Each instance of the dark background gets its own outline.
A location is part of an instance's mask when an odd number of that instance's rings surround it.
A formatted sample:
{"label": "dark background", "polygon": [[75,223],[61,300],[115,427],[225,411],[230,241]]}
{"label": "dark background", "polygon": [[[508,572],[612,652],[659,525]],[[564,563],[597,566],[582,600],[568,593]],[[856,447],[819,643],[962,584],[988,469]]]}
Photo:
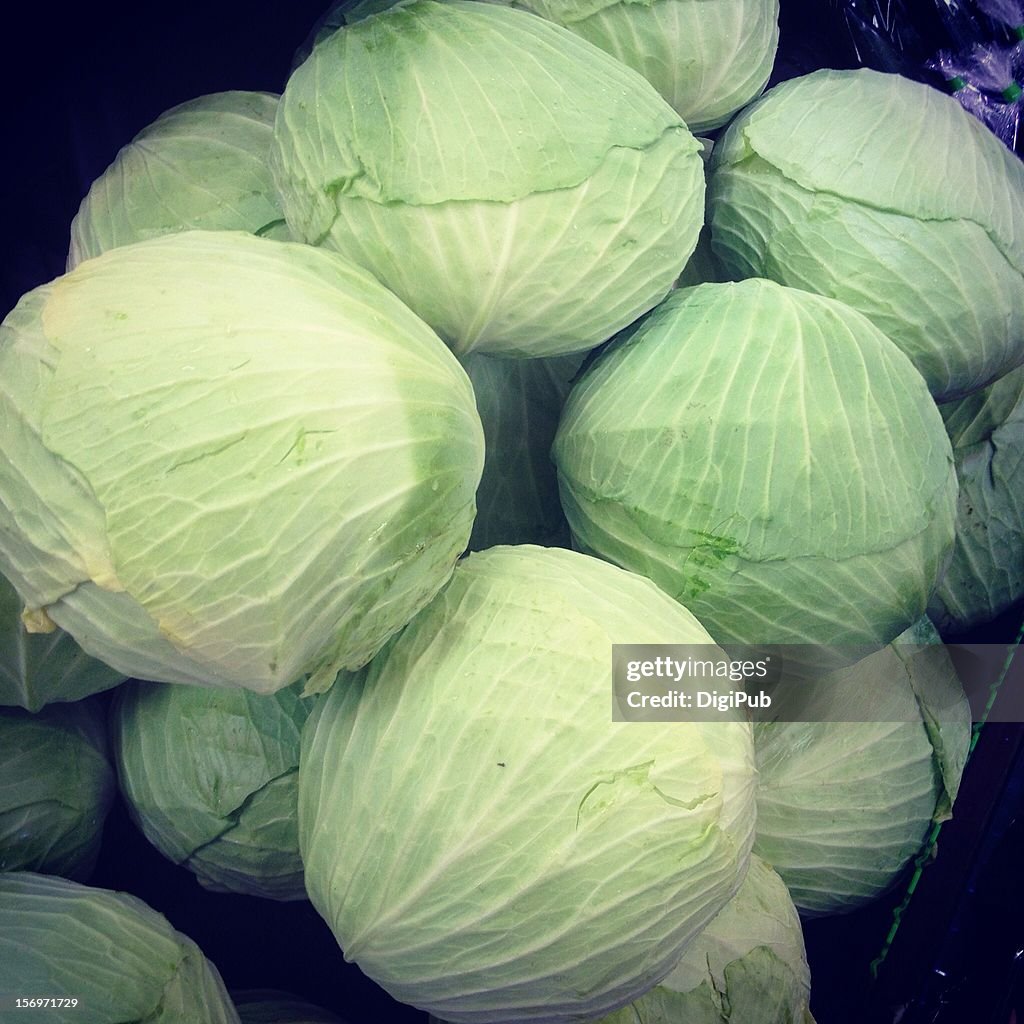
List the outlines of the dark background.
{"label": "dark background", "polygon": [[2,35],[4,57],[0,63],[3,103],[0,179],[4,208],[0,224],[3,270],[0,282],[0,314],[5,315],[22,293],[63,273],[71,221],[90,185],[112,161],[121,147],[168,108],[204,94],[231,89],[282,91],[293,55],[326,5],[326,0],[296,0],[264,4],[222,0],[188,4],[140,4],[133,8],[103,3],[71,5],[29,2],[12,15],[5,14]]}
{"label": "dark background", "polygon": [[[202,94],[229,89],[282,90],[292,58],[322,10],[323,0],[258,4],[231,1],[206,4],[24,6],[14,15],[5,14],[0,184],[4,207],[0,223],[0,316],[10,310],[22,293],[63,273],[70,223],[84,194],[125,143],[166,109]],[[874,982],[868,967],[885,946],[907,884],[863,912],[807,923],[806,934],[814,981],[813,1007],[819,1024],[867,1024],[901,1018],[905,1024],[1009,1024],[1014,1005],[1021,1014],[1019,952],[1024,945],[1024,827],[1019,816],[1024,788],[1021,727],[1000,725],[986,728],[965,779],[956,819],[941,832],[938,859],[924,872]],[[119,802],[108,824],[95,885],[132,891],[197,941],[233,988],[271,986],[286,989],[343,1014],[350,1022],[424,1021],[426,1015],[394,1003],[354,967],[345,964],[331,934],[310,906],[204,893],[189,873],[168,863],[144,841]],[[837,3],[782,0],[782,36],[775,80],[826,66],[853,67],[865,57]],[[970,639],[1012,642],[1022,619],[1019,607]],[[921,0],[915,46],[942,45],[942,31]]]}

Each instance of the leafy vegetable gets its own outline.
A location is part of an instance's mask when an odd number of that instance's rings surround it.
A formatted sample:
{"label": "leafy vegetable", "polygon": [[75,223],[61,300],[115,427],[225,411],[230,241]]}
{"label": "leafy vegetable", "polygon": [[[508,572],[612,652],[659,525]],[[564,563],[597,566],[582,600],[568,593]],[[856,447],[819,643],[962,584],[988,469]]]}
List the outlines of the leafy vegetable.
{"label": "leafy vegetable", "polygon": [[574,551],[523,546],[490,548],[461,561],[447,587],[356,680],[333,687],[306,722],[300,776],[300,840],[310,898],[331,927],[344,953],[397,998],[452,1021],[571,1021],[600,1015],[646,991],[669,971],[689,941],[732,896],[744,875],[754,821],[754,778],[749,726],[739,713],[714,723],[610,723],[610,649],[612,642],[711,642],[699,622],[646,580]]}
{"label": "leafy vegetable", "polygon": [[92,185],[72,224],[68,269],[111,248],[178,231],[194,229],[259,231],[283,219],[267,162],[279,96],[261,92],[231,91],[199,97],[166,111],[119,152],[113,163]]}
{"label": "leafy vegetable", "polygon": [[577,355],[536,359],[503,359],[472,353],[462,360],[473,386],[485,436],[485,462],[477,497],[477,515],[469,543],[470,550],[481,550],[494,545],[528,543],[568,546],[569,532],[559,501],[557,479],[549,454],[562,408],[583,358]]}
{"label": "leafy vegetable", "polygon": [[800,921],[787,888],[777,873],[756,855],[751,857],[749,871],[737,893],[687,948],[679,963],[660,984],[622,1009],[600,1020],[600,1024],[813,1024],[808,1005],[811,984]]}
{"label": "leafy vegetable", "polygon": [[272,166],[290,230],[301,240],[334,249],[368,269],[423,317],[460,356],[472,351],[517,355],[551,355],[591,349],[661,300],[694,248],[703,217],[704,182],[698,144],[675,112],[640,75],[565,29],[521,11],[482,2],[417,0],[350,24],[324,39],[287,82],[276,123]]}
{"label": "leafy vegetable", "polygon": [[270,695],[133,681],[120,691],[112,716],[112,736],[121,788],[133,818],[147,838],[168,858],[193,872],[203,886],[214,891],[232,891],[281,900],[306,899],[297,827],[299,736],[312,702],[300,697],[295,685]]}
{"label": "leafy vegetable", "polygon": [[94,655],[135,678],[274,691],[310,672],[312,689],[330,684],[340,666],[360,666],[439,589],[469,538],[482,459],[482,433],[468,378],[434,333],[367,274],[328,252],[239,233],[185,232],[111,250],[25,297],[0,329],[0,539],[0,565],[27,602],[26,621],[37,630],[58,624]]}
{"label": "leafy vegetable", "polygon": [[731,124],[713,153],[709,179],[708,212],[714,250],[730,274],[739,277],[761,276],[841,300],[863,313],[908,354],[938,400],[946,401],[972,392],[1024,362],[1024,165],[952,97],[900,76],[862,69],[842,71],[824,70],[777,85]]}
{"label": "leafy vegetable", "polygon": [[952,442],[960,491],[957,510],[956,537],[952,558],[929,605],[929,614],[943,630],[959,633],[997,617],[1024,596],[1024,368],[1019,368],[978,393],[939,407]]}
{"label": "leafy vegetable", "polygon": [[104,823],[114,798],[116,783],[108,752],[105,722],[102,710],[94,702],[84,701],[71,704],[55,704],[33,715],[19,709],[0,709],[0,870],[41,872],[87,881],[99,855]]}
{"label": "leafy vegetable", "polygon": [[574,0],[514,0],[512,5],[529,10],[568,28],[642,74],[675,109],[693,132],[712,130],[727,122],[731,116],[761,93],[771,73],[778,43],[779,0]]}
{"label": "leafy vegetable", "polygon": [[797,907],[807,916],[848,911],[873,900],[893,885],[921,846],[932,821],[949,819],[966,761],[971,731],[971,713],[954,667],[931,624],[924,631],[918,626],[880,651],[836,673],[810,691],[803,706],[803,721],[754,723],[759,780],[756,852],[774,866],[787,884]]}
{"label": "leafy vegetable", "polygon": [[29,993],[67,1001],[68,1005],[18,1009],[17,1015],[27,1021],[49,1021],[61,1024],[240,1024],[219,974],[191,939],[173,929],[165,918],[132,895],[84,886],[64,879],[25,872],[0,873],[0,992]]}
{"label": "leafy vegetable", "polygon": [[676,291],[617,344],[601,355],[575,387],[568,400],[553,449],[566,516],[580,547],[648,577],[691,610],[719,643],[831,645],[884,645],[921,616],[952,544],[956,486],[949,442],[923,380],[904,355],[865,318],[839,302],[754,278],[740,283],[706,284]]}

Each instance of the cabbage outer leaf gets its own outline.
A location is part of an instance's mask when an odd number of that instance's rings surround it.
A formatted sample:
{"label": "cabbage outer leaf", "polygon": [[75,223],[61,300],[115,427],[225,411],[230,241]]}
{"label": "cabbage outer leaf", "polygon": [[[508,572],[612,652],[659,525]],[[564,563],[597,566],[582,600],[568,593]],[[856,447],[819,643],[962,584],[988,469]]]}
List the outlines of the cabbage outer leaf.
{"label": "cabbage outer leaf", "polygon": [[778,0],[518,0],[514,4],[565,26],[642,74],[680,115],[692,132],[716,129],[761,93],[769,79],[778,46]]}
{"label": "cabbage outer leaf", "polygon": [[[891,887],[920,848],[933,821],[949,818],[967,756],[971,732],[970,708],[948,655],[931,626],[915,627],[881,650],[829,677],[830,688],[817,687],[804,710],[806,722],[757,722],[754,727],[759,776],[756,852],[775,867],[789,888],[796,906],[807,916],[846,912],[870,902]],[[853,709],[863,720],[841,720]]]}
{"label": "cabbage outer leaf", "polygon": [[600,1020],[601,1024],[805,1024],[809,1016],[810,977],[799,916],[784,882],[771,867],[754,854],[746,878],[737,893],[688,947],[678,964],[658,986],[620,1010]]}
{"label": "cabbage outer leaf", "polygon": [[0,575],[0,706],[16,706],[35,713],[50,703],[78,701],[93,694],[113,688],[125,680],[125,676],[85,653],[72,637],[62,630],[54,630],[45,634],[27,632],[21,617],[23,603],[6,577]]}

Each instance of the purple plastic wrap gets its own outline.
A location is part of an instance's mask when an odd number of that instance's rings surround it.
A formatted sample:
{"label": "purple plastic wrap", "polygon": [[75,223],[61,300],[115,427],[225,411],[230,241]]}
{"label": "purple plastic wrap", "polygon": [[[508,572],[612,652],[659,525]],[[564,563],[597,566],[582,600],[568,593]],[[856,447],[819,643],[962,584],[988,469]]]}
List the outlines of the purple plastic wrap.
{"label": "purple plastic wrap", "polygon": [[834,0],[833,6],[845,32],[854,63],[880,70],[899,73],[949,90],[968,111],[978,118],[1009,148],[1020,153],[1024,70],[1024,0],[932,0],[926,3],[903,0]]}
{"label": "purple plastic wrap", "polygon": [[1018,29],[1024,27],[1024,4],[1018,0],[977,0],[977,6],[982,12],[995,22],[1012,29]]}
{"label": "purple plastic wrap", "polygon": [[963,53],[940,51],[925,64],[939,73],[961,105],[980,120],[1011,149],[1016,149],[1021,118],[1021,89],[1014,76],[1014,47],[975,44]]}

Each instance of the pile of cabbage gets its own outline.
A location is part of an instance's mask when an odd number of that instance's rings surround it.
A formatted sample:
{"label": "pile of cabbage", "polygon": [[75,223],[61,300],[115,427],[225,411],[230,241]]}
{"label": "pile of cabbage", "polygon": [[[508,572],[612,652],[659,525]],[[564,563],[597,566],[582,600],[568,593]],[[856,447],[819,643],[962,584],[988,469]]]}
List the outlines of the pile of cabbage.
{"label": "pile of cabbage", "polygon": [[[238,91],[197,98],[170,110],[127,145],[89,191],[70,229],[67,273],[27,293],[0,326],[0,988],[53,996],[64,1005],[24,1010],[25,1019],[123,1021],[336,1020],[287,992],[229,994],[214,963],[139,898],[88,885],[115,790],[144,837],[207,889],[282,901],[311,900],[348,959],[393,997],[447,1022],[810,1022],[812,995],[800,917],[848,912],[898,887],[935,823],[950,817],[967,757],[972,715],[943,641],[1014,607],[1024,590],[1024,168],[950,97],[892,74],[824,70],[765,89],[776,53],[778,10],[772,0],[413,2],[344,4],[327,11],[279,96]],[[757,721],[734,708],[715,721],[612,721],[613,644],[796,645],[829,655],[808,668],[828,680],[803,722]]]}

